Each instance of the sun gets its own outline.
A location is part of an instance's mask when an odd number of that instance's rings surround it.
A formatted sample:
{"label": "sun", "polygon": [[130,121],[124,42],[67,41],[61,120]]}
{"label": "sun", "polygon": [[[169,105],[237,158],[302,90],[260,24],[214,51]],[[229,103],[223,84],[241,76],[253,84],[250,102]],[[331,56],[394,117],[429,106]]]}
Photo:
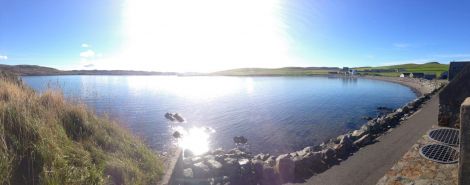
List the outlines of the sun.
{"label": "sun", "polygon": [[280,8],[282,0],[260,0],[256,1],[244,0],[223,1],[217,0],[200,0],[196,1],[182,0],[128,0],[124,6],[123,24],[125,35],[124,48],[120,57],[120,64],[132,69],[183,72],[206,72],[241,67],[277,67],[289,65],[293,60],[289,55],[289,44],[284,32]]}

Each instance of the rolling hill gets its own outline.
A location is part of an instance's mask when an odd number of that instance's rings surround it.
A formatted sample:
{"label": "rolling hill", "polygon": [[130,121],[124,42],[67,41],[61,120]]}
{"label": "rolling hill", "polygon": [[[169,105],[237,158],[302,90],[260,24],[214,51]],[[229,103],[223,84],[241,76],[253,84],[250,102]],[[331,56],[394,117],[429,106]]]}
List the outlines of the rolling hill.
{"label": "rolling hill", "polygon": [[448,71],[449,65],[447,64],[441,64],[437,62],[428,62],[430,63],[420,64],[411,64],[413,63],[408,64],[394,65],[389,66],[369,67],[363,67],[353,68],[355,69],[361,74],[375,75],[388,76],[399,76],[401,73],[406,72],[420,72],[424,73],[435,74],[439,77],[442,72]]}
{"label": "rolling hill", "polygon": [[211,73],[209,75],[235,76],[298,76],[319,75],[324,75],[331,71],[337,71],[341,68],[333,67],[285,67],[283,68],[241,68],[222,71]]}

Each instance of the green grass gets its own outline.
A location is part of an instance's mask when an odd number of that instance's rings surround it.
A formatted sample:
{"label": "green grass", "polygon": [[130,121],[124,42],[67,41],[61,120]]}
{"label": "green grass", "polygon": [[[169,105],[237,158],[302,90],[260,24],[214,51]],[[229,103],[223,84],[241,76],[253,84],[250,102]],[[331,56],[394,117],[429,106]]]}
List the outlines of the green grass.
{"label": "green grass", "polygon": [[[431,62],[432,63],[420,64],[410,64],[394,65],[390,66],[370,67],[364,67],[354,68],[360,72],[365,73],[364,70],[383,69],[402,69],[406,70],[403,72],[420,72],[428,74],[435,74],[438,76],[440,76],[442,72],[448,71],[449,65],[447,64],[442,64]],[[402,72],[371,72],[367,72],[371,75],[392,76],[399,76]]]}
{"label": "green grass", "polygon": [[157,155],[138,139],[108,119],[98,116],[81,104],[75,104],[65,101],[61,93],[54,91],[49,91],[40,95],[24,85],[15,76],[0,72],[0,184],[48,184],[52,185],[73,184],[156,184],[160,179],[163,172],[162,165]]}

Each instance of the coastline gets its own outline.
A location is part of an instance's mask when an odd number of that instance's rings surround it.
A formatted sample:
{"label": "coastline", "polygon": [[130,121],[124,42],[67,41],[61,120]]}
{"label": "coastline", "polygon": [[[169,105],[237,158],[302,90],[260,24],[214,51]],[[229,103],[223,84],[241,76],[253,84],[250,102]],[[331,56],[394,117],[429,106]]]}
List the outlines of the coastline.
{"label": "coastline", "polygon": [[379,76],[359,76],[359,78],[369,79],[376,80],[385,81],[400,84],[408,87],[419,97],[430,93],[435,89],[447,83],[447,81],[443,80],[429,80],[413,78],[390,77]]}
{"label": "coastline", "polygon": [[[386,81],[404,85],[412,89],[416,93],[417,98],[388,114],[377,117],[369,121],[359,129],[350,131],[335,138],[333,138],[319,145],[312,146],[308,146],[301,150],[279,155],[271,155],[266,153],[253,154],[247,151],[243,147],[239,147],[226,151],[221,149],[217,149],[200,156],[195,156],[183,154],[183,159],[180,171],[174,172],[180,174],[177,179],[182,182],[191,182],[195,181],[202,182],[232,183],[239,184],[263,184],[278,185],[288,183],[305,183],[307,179],[314,178],[318,175],[333,167],[338,166],[359,151],[365,151],[360,149],[378,142],[385,135],[399,126],[420,111],[423,107],[439,90],[446,83],[443,81],[393,77],[381,77],[359,76],[356,78],[361,78]],[[374,155],[374,153],[367,155]]]}

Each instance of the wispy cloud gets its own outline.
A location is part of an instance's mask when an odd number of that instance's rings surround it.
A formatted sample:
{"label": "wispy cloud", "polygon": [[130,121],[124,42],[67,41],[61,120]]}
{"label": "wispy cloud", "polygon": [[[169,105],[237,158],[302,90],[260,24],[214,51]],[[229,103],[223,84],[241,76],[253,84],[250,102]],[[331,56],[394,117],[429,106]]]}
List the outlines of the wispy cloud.
{"label": "wispy cloud", "polygon": [[396,48],[407,48],[411,47],[411,44],[407,43],[395,43],[392,45]]}
{"label": "wispy cloud", "polygon": [[8,58],[8,56],[4,55],[0,55],[0,60],[7,60]]}
{"label": "wispy cloud", "polygon": [[90,58],[95,56],[95,52],[92,50],[88,50],[80,53],[80,57],[86,58]]}
{"label": "wispy cloud", "polygon": [[95,67],[95,65],[91,63],[87,64],[84,64],[83,67],[86,68],[91,68]]}
{"label": "wispy cloud", "polygon": [[80,45],[82,46],[80,47],[87,48],[91,47],[91,45],[84,43]]}

